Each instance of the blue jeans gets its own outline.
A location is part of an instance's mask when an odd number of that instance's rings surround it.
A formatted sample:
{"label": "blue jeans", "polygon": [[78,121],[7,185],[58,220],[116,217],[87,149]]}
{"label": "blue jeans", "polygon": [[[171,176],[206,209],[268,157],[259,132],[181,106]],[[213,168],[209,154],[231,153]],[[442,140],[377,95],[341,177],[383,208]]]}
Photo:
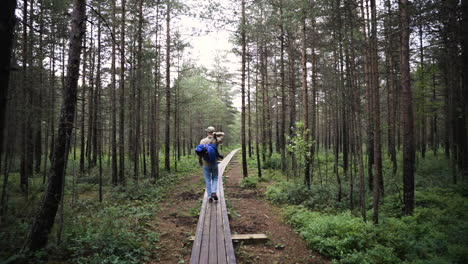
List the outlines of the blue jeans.
{"label": "blue jeans", "polygon": [[216,163],[214,164],[204,165],[203,168],[204,175],[207,193],[208,193],[208,197],[211,197],[212,193],[216,193],[217,192],[218,178],[218,164]]}

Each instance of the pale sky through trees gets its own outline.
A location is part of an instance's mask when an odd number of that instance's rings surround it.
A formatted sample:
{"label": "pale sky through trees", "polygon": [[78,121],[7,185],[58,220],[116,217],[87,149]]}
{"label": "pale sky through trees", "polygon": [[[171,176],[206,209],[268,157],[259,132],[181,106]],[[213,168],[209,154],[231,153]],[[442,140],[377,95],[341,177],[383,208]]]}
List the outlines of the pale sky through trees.
{"label": "pale sky through trees", "polygon": [[[232,16],[228,18],[225,13],[227,9],[222,7],[232,7],[232,1],[228,0],[206,1],[198,1],[191,0],[183,2],[196,10],[190,10],[198,14],[205,9],[209,2],[214,2],[223,8],[223,12],[218,12],[214,11],[213,16],[213,20],[190,16],[182,15],[177,22],[180,26],[181,33],[184,37],[184,41],[188,42],[191,46],[184,53],[190,56],[184,60],[189,59],[197,64],[213,71],[215,67],[215,58],[218,53],[224,61],[223,66],[236,76],[240,74],[241,61],[241,57],[234,54],[233,50],[235,46],[231,41],[232,35],[235,29],[235,25],[222,23],[222,26],[212,21],[219,21],[219,17],[238,22],[238,17],[234,16],[238,12],[231,12]],[[235,85],[233,90],[236,92],[233,102],[235,107],[240,110],[241,106],[241,100],[239,92],[240,86]],[[198,34],[190,34],[194,32],[201,32]]]}

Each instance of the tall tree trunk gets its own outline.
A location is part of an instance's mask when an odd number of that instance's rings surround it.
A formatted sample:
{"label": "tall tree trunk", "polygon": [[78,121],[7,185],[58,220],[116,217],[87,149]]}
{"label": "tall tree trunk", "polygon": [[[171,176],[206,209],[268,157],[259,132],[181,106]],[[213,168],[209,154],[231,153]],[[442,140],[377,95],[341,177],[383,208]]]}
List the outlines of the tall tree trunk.
{"label": "tall tree trunk", "polygon": [[[260,67],[257,67],[255,77],[255,114],[256,128],[255,135],[256,133],[255,141],[256,139],[255,145],[256,151],[255,149],[256,154],[257,166],[257,171],[258,177],[262,177],[262,170],[261,163],[259,146],[260,136],[260,130],[259,109],[259,101],[258,94],[259,96],[258,86],[259,88],[258,79],[259,72],[258,68]],[[256,62],[257,66],[259,64],[258,47],[258,41],[257,44],[257,51]]]}
{"label": "tall tree trunk", "polygon": [[[137,90],[136,115],[135,120],[136,124],[135,139],[135,147],[134,145],[135,150],[134,155],[134,179],[138,181],[139,173],[139,166],[140,148],[142,140],[140,139],[141,135],[141,117],[140,112],[141,114],[142,86],[142,73],[143,69],[142,60],[142,51],[143,39],[142,35],[143,27],[143,6],[144,0],[140,0],[138,10],[138,36],[137,59],[137,79],[136,77],[137,85]],[[145,155],[144,151],[142,155]]]}
{"label": "tall tree trunk", "polygon": [[280,39],[280,65],[281,87],[281,119],[280,140],[281,164],[282,172],[285,173],[287,169],[286,150],[286,91],[285,75],[284,58],[284,49],[285,35],[284,28],[283,5],[283,0],[280,0],[280,24],[281,22],[280,28],[281,32]]}
{"label": "tall tree trunk", "polygon": [[[117,186],[118,182],[118,163],[117,158],[118,160],[117,153],[117,122],[116,117],[117,113],[116,104],[117,104],[116,99],[116,53],[116,44],[114,39],[112,42],[111,67],[111,121],[112,125],[111,132],[111,142],[112,176],[112,184]],[[116,0],[112,0],[112,34],[115,38],[116,34],[116,23],[117,23],[115,14],[116,4]]]}
{"label": "tall tree trunk", "polygon": [[[309,112],[308,107],[309,103],[308,98],[307,75],[307,63],[306,48],[307,50],[306,41],[307,43],[306,36],[306,23],[305,10],[303,10],[302,27],[301,34],[302,32],[302,44],[301,55],[302,77],[302,90],[303,94],[302,99],[303,99],[304,115],[303,119],[304,125],[304,139],[307,145],[309,142]],[[308,189],[310,189],[311,182],[310,181],[310,160],[309,149],[307,149],[304,156],[305,162],[304,178],[304,182]]]}
{"label": "tall tree trunk", "polygon": [[242,71],[241,98],[242,102],[241,117],[241,133],[242,155],[242,160],[243,178],[248,177],[247,162],[247,156],[246,158],[247,153],[246,146],[245,119],[245,90],[246,68],[246,29],[245,4],[245,0],[242,0],[242,17],[241,34],[242,56]]}
{"label": "tall tree trunk", "polygon": [[383,193],[382,161],[381,156],[381,140],[380,117],[380,105],[379,86],[378,63],[377,31],[376,5],[375,0],[370,0],[371,6],[371,36],[370,40],[371,46],[371,77],[373,104],[374,111],[373,115],[374,135],[374,173],[373,208],[374,214],[373,219],[375,224],[378,224],[379,214],[379,202],[380,198]]}
{"label": "tall tree trunk", "polygon": [[396,89],[397,84],[394,58],[395,38],[391,31],[392,30],[391,21],[391,4],[390,0],[386,0],[385,4],[387,8],[387,13],[389,17],[386,21],[385,26],[385,31],[387,39],[389,40],[385,50],[387,71],[387,84],[388,82],[387,91],[388,89],[387,97],[387,101],[388,127],[387,131],[388,143],[388,154],[392,162],[393,170],[393,174],[396,174],[397,170],[397,162],[395,142],[396,118]]}
{"label": "tall tree trunk", "polygon": [[[288,132],[289,136],[293,136],[296,119],[296,84],[295,61],[295,57],[293,45],[293,37],[289,31],[287,32],[288,40],[288,46],[289,72],[290,76],[289,77],[290,95],[289,100],[289,115],[290,113],[289,120],[289,130]],[[295,175],[297,166],[293,151],[290,154],[292,166],[292,170],[294,177]]]}
{"label": "tall tree trunk", "polygon": [[170,40],[171,42],[170,35],[170,10],[171,12],[170,5],[170,1],[167,1],[166,20],[166,109],[165,144],[165,170],[170,172],[170,120],[171,102],[170,79]]}
{"label": "tall tree trunk", "polygon": [[414,127],[412,103],[412,94],[410,81],[409,48],[409,19],[408,0],[399,0],[400,18],[400,31],[401,75],[402,97],[402,103],[403,137],[403,169],[404,213],[409,215],[413,213],[414,207],[414,163],[415,159],[414,138]]}
{"label": "tall tree trunk", "polygon": [[155,51],[156,57],[155,61],[154,78],[155,80],[154,89],[155,87],[153,103],[154,108],[152,112],[153,119],[152,117],[151,127],[152,135],[150,140],[152,145],[150,150],[151,156],[151,176],[154,183],[159,176],[159,132],[160,126],[159,119],[159,115],[160,105],[159,107],[160,98],[159,83],[160,85],[159,64],[160,54],[158,45],[159,19],[159,10],[160,0],[157,0],[156,7],[156,11],[155,22],[156,26],[155,39]]}
{"label": "tall tree trunk", "polygon": [[80,134],[80,142],[81,140],[80,149],[80,162],[79,160],[80,167],[79,172],[80,170],[80,174],[83,174],[85,169],[85,119],[86,114],[85,113],[86,91],[86,78],[85,80],[86,72],[86,55],[87,57],[86,49],[87,51],[86,42],[86,34],[84,34],[83,39],[83,59],[82,78],[82,82],[81,87],[82,85],[81,100],[81,111]]}
{"label": "tall tree trunk", "polygon": [[421,76],[420,76],[422,99],[421,97],[420,109],[416,112],[420,113],[420,140],[419,138],[420,143],[420,147],[421,155],[424,160],[426,152],[426,115],[425,110],[426,106],[426,85],[425,78],[424,55],[423,38],[423,34],[422,23],[423,23],[421,15],[419,17],[419,23],[418,28],[419,42],[420,64],[420,68]]}
{"label": "tall tree trunk", "polygon": [[247,51],[247,90],[248,116],[248,148],[249,158],[253,157],[252,156],[252,131],[251,112],[251,102],[250,75],[250,58],[249,51]]}
{"label": "tall tree trunk", "polygon": [[70,46],[68,60],[66,84],[64,92],[64,100],[60,117],[57,141],[54,152],[54,159],[46,192],[44,194],[39,211],[35,218],[29,234],[26,245],[29,250],[36,251],[43,248],[47,245],[48,236],[52,228],[57,210],[62,198],[63,186],[65,175],[65,170],[68,156],[67,154],[73,127],[77,97],[77,90],[79,74],[80,55],[81,51],[83,35],[85,31],[85,22],[86,10],[85,6],[86,2],[83,0],[74,0],[73,5],[72,22],[70,38]]}
{"label": "tall tree trunk", "polygon": [[460,128],[458,132],[460,140],[460,159],[459,166],[460,164],[460,169],[465,180],[468,179],[468,124],[467,120],[468,116],[468,103],[467,105],[468,97],[468,0],[462,0],[461,2],[462,11],[461,40],[462,62],[462,72],[463,84],[461,94],[460,92],[459,104],[461,112],[460,124]]}
{"label": "tall tree trunk", "polygon": [[7,101],[11,67],[10,67],[13,44],[15,23],[16,25],[15,11],[17,3],[16,0],[8,0],[3,3],[3,6],[0,10],[0,83],[0,158],[1,160],[3,149],[3,145],[5,126],[5,117]]}
{"label": "tall tree trunk", "polygon": [[125,119],[124,121],[125,115],[125,8],[126,0],[122,0],[121,7],[121,35],[120,60],[120,107],[119,134],[119,178],[120,184],[125,185],[125,151],[124,147],[125,141]]}
{"label": "tall tree trunk", "polygon": [[[35,172],[40,173],[42,162],[42,130],[43,106],[42,102],[43,98],[44,80],[43,75],[43,69],[39,67],[39,84],[38,88],[39,90],[37,98],[36,97],[37,103],[37,114],[36,112],[37,117],[35,121],[36,122],[35,127],[36,125],[35,138],[35,144],[34,142],[35,147],[34,152],[35,150],[34,156],[35,162]],[[44,21],[43,15],[44,11],[44,8],[42,0],[39,0],[40,5],[39,20],[39,49],[38,51],[39,65],[41,65],[44,59],[43,41]]]}
{"label": "tall tree trunk", "polygon": [[[32,167],[31,162],[32,162],[29,158],[28,151],[29,153],[29,135],[31,131],[28,109],[24,109],[27,117],[22,122],[21,144],[21,148],[20,183],[21,191],[26,195],[28,195],[29,187],[29,178],[31,175],[30,167]],[[28,0],[23,0],[23,18],[22,51],[22,77],[23,95],[26,101],[30,97],[28,96],[30,88],[28,84],[28,70],[27,66],[28,58],[28,42],[27,44],[28,34],[27,30],[28,16],[27,12],[28,4]]]}

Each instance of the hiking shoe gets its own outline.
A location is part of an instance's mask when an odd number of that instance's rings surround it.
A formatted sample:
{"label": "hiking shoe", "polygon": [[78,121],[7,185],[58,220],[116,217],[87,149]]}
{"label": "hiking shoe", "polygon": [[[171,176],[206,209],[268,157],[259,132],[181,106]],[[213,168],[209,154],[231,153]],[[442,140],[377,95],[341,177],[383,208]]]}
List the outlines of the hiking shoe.
{"label": "hiking shoe", "polygon": [[214,202],[213,201],[213,198],[211,196],[208,201],[210,203]]}
{"label": "hiking shoe", "polygon": [[212,197],[215,201],[218,201],[218,197],[215,192],[214,194],[213,192]]}

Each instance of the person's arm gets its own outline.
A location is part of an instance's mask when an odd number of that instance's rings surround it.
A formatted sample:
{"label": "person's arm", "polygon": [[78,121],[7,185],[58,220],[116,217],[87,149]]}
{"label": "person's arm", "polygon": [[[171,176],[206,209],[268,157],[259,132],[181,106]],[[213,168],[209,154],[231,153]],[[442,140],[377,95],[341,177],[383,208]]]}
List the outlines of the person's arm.
{"label": "person's arm", "polygon": [[215,149],[216,149],[216,154],[217,158],[222,159],[224,159],[224,156],[220,154],[219,153],[217,146]]}

